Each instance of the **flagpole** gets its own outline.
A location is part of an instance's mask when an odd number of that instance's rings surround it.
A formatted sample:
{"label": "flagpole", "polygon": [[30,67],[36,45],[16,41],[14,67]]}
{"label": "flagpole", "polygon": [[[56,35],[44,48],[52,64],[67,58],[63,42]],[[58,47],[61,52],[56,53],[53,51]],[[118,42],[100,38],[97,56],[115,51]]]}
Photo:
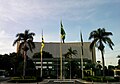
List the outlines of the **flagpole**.
{"label": "flagpole", "polygon": [[42,62],[43,64],[42,59],[42,50],[41,53],[41,78],[42,76],[42,69],[43,67]]}
{"label": "flagpole", "polygon": [[42,77],[43,65],[43,61],[42,57],[43,53],[42,52],[44,47],[44,43],[43,34],[43,29],[42,32],[42,39],[40,52],[41,56],[41,77]]}
{"label": "flagpole", "polygon": [[81,67],[82,75],[82,79],[84,77],[83,68],[83,56],[81,52]]}
{"label": "flagpole", "polygon": [[62,23],[62,19],[60,23],[61,25],[60,32],[60,78],[62,81],[62,74],[63,76],[62,71],[62,32],[61,34],[62,29],[61,28],[63,28]]}
{"label": "flagpole", "polygon": [[63,28],[62,21],[60,22],[61,26],[61,30],[60,33],[61,31],[60,35],[61,33],[60,38],[60,79],[63,79],[62,75],[63,76],[62,66],[63,68],[62,59],[62,40],[64,44],[65,36],[66,35],[65,32]]}
{"label": "flagpole", "polygon": [[61,40],[60,45],[60,79],[62,79],[62,39],[59,40]]}
{"label": "flagpole", "polygon": [[83,68],[83,44],[82,33],[80,31],[81,43],[81,67],[82,75],[82,79],[84,77]]}

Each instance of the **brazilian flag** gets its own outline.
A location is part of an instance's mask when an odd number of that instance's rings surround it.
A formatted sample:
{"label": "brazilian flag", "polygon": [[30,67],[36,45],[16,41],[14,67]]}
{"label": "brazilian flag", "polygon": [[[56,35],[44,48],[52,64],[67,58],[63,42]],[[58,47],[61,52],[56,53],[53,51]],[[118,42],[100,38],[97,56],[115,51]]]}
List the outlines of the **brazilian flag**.
{"label": "brazilian flag", "polygon": [[60,25],[61,23],[61,38],[64,44],[64,42],[66,33],[65,32],[63,28],[62,21],[61,21]]}

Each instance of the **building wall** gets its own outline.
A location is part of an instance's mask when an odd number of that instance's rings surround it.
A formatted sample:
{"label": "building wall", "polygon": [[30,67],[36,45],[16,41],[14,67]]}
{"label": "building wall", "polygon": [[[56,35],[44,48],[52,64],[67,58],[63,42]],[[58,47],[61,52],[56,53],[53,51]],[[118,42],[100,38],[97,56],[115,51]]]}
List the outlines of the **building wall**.
{"label": "building wall", "polygon": [[[42,72],[43,76],[48,77],[52,76],[50,74],[54,75],[56,79],[57,77],[57,80],[60,76],[60,43],[52,42],[49,43],[45,43],[45,45],[43,49],[43,51],[48,52],[51,54],[53,54],[51,55],[55,58],[50,58],[48,59],[46,58],[42,60],[42,70],[43,68]],[[77,50],[77,54],[75,57],[74,55],[72,61],[74,61],[78,63],[78,66],[81,72],[81,59],[80,61],[81,55],[81,51],[82,53],[81,46],[81,42],[72,42],[70,43],[65,43],[63,44],[62,42],[61,46],[62,50],[62,54],[63,54],[67,53],[69,48],[70,48],[71,46],[72,50]],[[95,63],[96,61],[95,48],[94,48],[92,53],[89,48],[90,44],[90,42],[84,42],[83,45],[83,59],[86,59],[84,60],[83,61],[83,68],[85,67],[84,65],[86,64],[87,60],[91,60]],[[33,58],[31,57],[35,54],[34,53],[36,53],[40,52],[41,44],[41,42],[35,42],[35,47],[36,45],[35,49],[33,49],[33,54],[32,52],[28,51],[27,53],[30,58]],[[35,65],[37,70],[41,70],[41,59],[39,58],[35,58],[33,59],[32,59]],[[65,64],[69,62],[69,59],[64,59],[63,57],[62,62],[62,68],[64,77],[66,73],[65,67]],[[68,69],[67,73],[69,71]]]}
{"label": "building wall", "polygon": [[[72,57],[75,58],[81,58],[81,51],[82,53],[81,46],[81,42],[72,42],[70,43],[63,43],[61,44],[62,50],[62,54],[63,54],[67,53],[69,48],[70,48],[71,46],[72,50],[77,50],[77,55]],[[43,51],[49,52],[49,53],[53,55],[54,58],[59,58],[60,56],[60,43],[54,42],[48,42],[50,43],[45,43],[45,45],[43,49]],[[84,51],[83,59],[86,59],[93,60],[93,62],[96,62],[96,59],[95,50],[94,48],[92,53],[92,50],[91,52],[89,48],[90,42],[84,42],[83,47],[83,53]],[[35,42],[35,46],[36,46],[34,50],[33,48],[33,53],[29,51],[27,53],[30,58],[33,58],[31,57],[35,54],[34,53],[40,52],[41,44],[41,42]]]}

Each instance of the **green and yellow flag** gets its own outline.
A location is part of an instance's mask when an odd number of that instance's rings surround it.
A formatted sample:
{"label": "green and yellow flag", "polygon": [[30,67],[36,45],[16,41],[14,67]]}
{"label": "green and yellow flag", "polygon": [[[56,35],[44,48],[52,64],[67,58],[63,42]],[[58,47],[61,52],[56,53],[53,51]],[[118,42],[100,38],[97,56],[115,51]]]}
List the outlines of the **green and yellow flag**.
{"label": "green and yellow flag", "polygon": [[41,53],[44,47],[44,43],[43,32],[42,33],[42,38],[41,47],[41,51],[40,49]]}
{"label": "green and yellow flag", "polygon": [[66,33],[65,32],[63,28],[62,21],[61,22],[61,38],[64,44],[64,42]]}

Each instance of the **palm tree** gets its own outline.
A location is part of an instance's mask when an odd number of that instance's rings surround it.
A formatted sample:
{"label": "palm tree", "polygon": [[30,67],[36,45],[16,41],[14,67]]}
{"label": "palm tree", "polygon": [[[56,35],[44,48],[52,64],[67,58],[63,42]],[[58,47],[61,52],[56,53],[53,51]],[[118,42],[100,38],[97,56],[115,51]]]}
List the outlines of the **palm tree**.
{"label": "palm tree", "polygon": [[29,30],[25,30],[25,32],[24,33],[20,33],[16,34],[17,39],[14,41],[13,46],[18,42],[20,42],[19,50],[20,52],[22,48],[23,51],[22,54],[24,58],[24,62],[23,73],[23,78],[25,76],[25,72],[26,62],[27,50],[28,52],[29,48],[32,53],[32,49],[36,47],[35,46],[33,40],[33,36],[36,34],[32,32],[30,33],[29,34]]}
{"label": "palm tree", "polygon": [[65,58],[72,58],[72,56],[77,54],[77,50],[72,50],[71,46],[68,50],[68,51],[65,55],[64,53]]}
{"label": "palm tree", "polygon": [[109,36],[114,34],[110,33],[112,32],[106,32],[105,28],[100,28],[96,30],[95,30],[90,33],[89,40],[92,39],[93,39],[93,40],[90,45],[90,49],[91,51],[94,47],[94,46],[98,48],[99,51],[100,49],[102,57],[103,73],[103,78],[105,75],[104,71],[105,72],[104,66],[105,68],[104,57],[104,48],[105,48],[104,44],[108,44],[108,45],[113,51],[113,47],[111,47],[115,45],[114,44]]}
{"label": "palm tree", "polygon": [[71,46],[68,50],[68,51],[65,55],[64,53],[65,58],[69,58],[70,60],[70,80],[71,78],[71,62],[72,56],[77,54],[77,50],[72,50]]}

